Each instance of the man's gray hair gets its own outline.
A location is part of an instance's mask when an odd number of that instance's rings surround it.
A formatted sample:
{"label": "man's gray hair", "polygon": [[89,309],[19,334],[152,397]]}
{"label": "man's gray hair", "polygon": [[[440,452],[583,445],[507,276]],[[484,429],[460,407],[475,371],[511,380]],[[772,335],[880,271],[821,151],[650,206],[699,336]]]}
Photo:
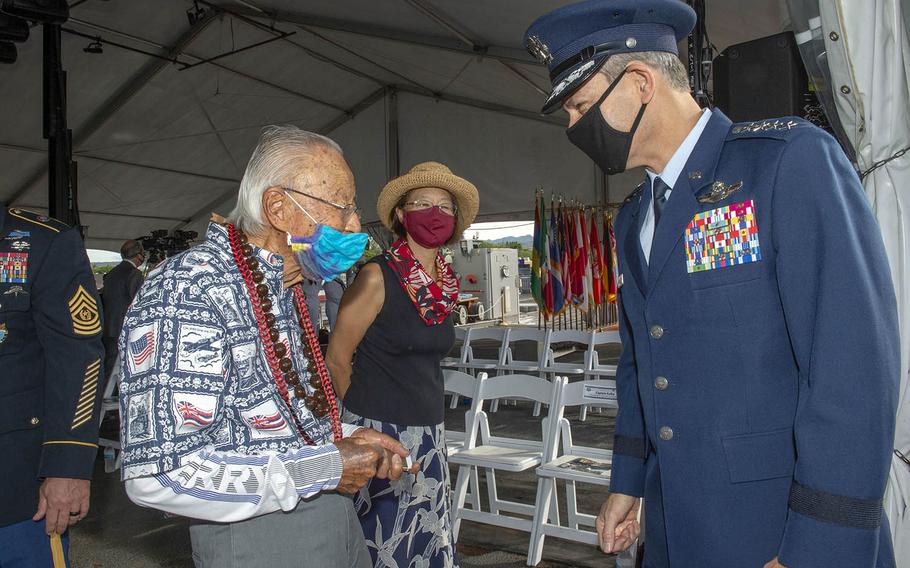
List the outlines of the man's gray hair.
{"label": "man's gray hair", "polygon": [[292,126],[269,126],[264,129],[250,159],[240,184],[236,205],[227,220],[249,234],[258,234],[266,227],[262,213],[262,196],[269,187],[291,187],[295,182],[297,177],[306,166],[312,149],[317,146],[327,147],[343,154],[339,145],[330,138]]}
{"label": "man's gray hair", "polygon": [[683,91],[690,91],[688,73],[679,57],[675,54],[667,52],[650,51],[644,52],[622,53],[609,57],[600,70],[611,82],[633,61],[639,61],[656,70],[664,76],[670,86],[676,90]]}

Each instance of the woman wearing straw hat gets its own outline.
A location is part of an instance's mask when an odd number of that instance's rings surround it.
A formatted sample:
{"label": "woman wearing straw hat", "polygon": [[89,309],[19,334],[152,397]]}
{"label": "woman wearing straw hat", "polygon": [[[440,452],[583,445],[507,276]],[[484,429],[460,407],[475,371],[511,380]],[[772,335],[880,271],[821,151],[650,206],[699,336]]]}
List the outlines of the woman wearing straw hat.
{"label": "woman wearing straw hat", "polygon": [[478,213],[479,199],[476,187],[440,163],[426,161],[385,185],[376,203],[380,220],[399,238],[386,252],[366,264],[344,295],[328,348],[327,363],[350,420],[398,438],[411,452],[411,456],[420,469],[415,475],[406,475],[393,484],[375,478],[354,500],[375,566],[457,567],[452,537],[449,504],[449,478],[444,439],[444,388],[440,362],[454,343],[454,327],[450,315],[457,303],[458,283],[450,266],[444,263],[438,248],[456,242]]}

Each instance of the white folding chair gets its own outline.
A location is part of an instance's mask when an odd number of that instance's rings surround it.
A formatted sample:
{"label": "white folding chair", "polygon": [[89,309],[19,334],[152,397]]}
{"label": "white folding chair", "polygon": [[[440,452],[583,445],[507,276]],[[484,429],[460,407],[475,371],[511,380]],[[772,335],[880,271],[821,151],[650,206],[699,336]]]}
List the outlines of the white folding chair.
{"label": "white folding chair", "polygon": [[[507,375],[487,378],[481,381],[474,401],[477,406],[466,435],[464,447],[449,459],[450,463],[459,466],[454,499],[454,520],[453,533],[457,542],[461,520],[465,519],[482,523],[522,530],[529,532],[532,524],[531,519],[499,514],[505,512],[533,517],[535,508],[530,504],[500,499],[497,495],[494,470],[514,472],[527,471],[541,464],[544,451],[544,434],[548,429],[548,418],[543,419],[540,439],[529,440],[492,436],[486,413],[482,410],[484,402],[502,398],[524,399],[549,404],[554,409],[559,383],[528,375]],[[464,505],[471,473],[480,469],[485,471],[489,501],[489,511],[466,509]],[[558,509],[555,500],[548,511],[552,520],[558,524]],[[475,443],[479,432],[480,444]]]}
{"label": "white folding chair", "polygon": [[[465,412],[464,420],[465,430],[461,431],[445,428],[445,435],[447,454],[449,459],[460,451],[465,445],[466,435],[478,406],[475,396],[482,381],[486,380],[487,374],[482,372],[476,377],[454,370],[443,370],[445,392],[450,393],[455,397],[461,396],[473,400],[470,409]],[[469,498],[474,510],[480,510],[479,491],[479,482],[477,472],[473,471],[470,480],[470,491]]]}
{"label": "white folding chair", "polygon": [[[455,327],[455,333],[456,343],[451,352],[453,353],[457,351],[458,356],[448,356],[442,359],[441,366],[444,369],[453,369],[463,371],[467,355],[467,348],[471,332],[471,328],[461,327]],[[459,394],[451,394],[450,406],[451,410],[457,408],[459,401]]]}
{"label": "white folding chair", "polygon": [[[590,367],[590,348],[593,332],[577,330],[551,330],[547,339],[543,369],[549,376],[562,375],[583,375]],[[583,360],[579,362],[562,362],[557,360],[578,350],[584,350]]]}
{"label": "white folding chair", "polygon": [[[609,487],[612,464],[612,450],[577,445],[573,442],[570,422],[564,416],[566,408],[583,405],[616,408],[616,386],[614,380],[596,380],[570,383],[560,377],[556,408],[550,411],[550,428],[545,445],[544,463],[536,470],[538,477],[538,491],[527,561],[528,565],[535,566],[540,563],[545,537],[551,536],[593,545],[598,545],[598,536],[594,529],[596,516],[578,512],[575,483],[586,483]],[[548,509],[555,500],[557,488],[556,480],[564,480],[566,487],[567,521],[566,525],[549,521]],[[624,556],[634,555],[637,548],[634,544]]]}
{"label": "white folding chair", "polygon": [[[444,368],[451,368],[458,369],[464,364],[466,356],[466,349],[471,328],[463,327],[454,327],[456,341],[449,355],[441,360],[441,366]],[[451,355],[457,352],[457,356]]]}
{"label": "white folding chair", "polygon": [[[504,356],[503,345],[507,329],[502,327],[487,327],[485,328],[474,328],[466,339],[465,348],[466,352],[462,367],[468,372],[476,373],[480,371],[495,372],[501,364]],[[494,348],[497,354],[495,358],[482,358],[475,356],[475,351],[486,348]],[[479,341],[485,343],[478,345]]]}
{"label": "white folding chair", "polygon": [[476,377],[457,370],[445,369],[443,373],[445,393],[450,394],[454,397],[461,396],[472,400],[471,408],[465,412],[464,421],[465,429],[461,431],[447,428],[445,433],[447,449],[451,455],[460,450],[464,445],[466,433],[472,420],[476,405],[473,398],[477,390],[478,382],[486,379],[487,374],[482,372]]}
{"label": "white folding chair", "polygon": [[590,367],[584,372],[585,378],[611,378],[616,376],[617,365],[601,363],[598,347],[612,344],[621,345],[620,334],[616,331],[604,331],[602,332],[594,332],[591,337],[587,354],[586,355],[590,362]]}
{"label": "white folding chair", "polygon": [[[101,409],[99,417],[99,426],[104,420],[104,419],[109,412],[115,412],[119,413],[119,396],[114,396],[113,391],[119,380],[120,376],[120,356],[118,355],[112,372],[110,376],[106,378],[105,387],[102,396]],[[103,451],[105,466],[105,472],[110,473],[115,471],[120,468],[122,459],[121,448],[121,444],[119,440],[103,438],[99,438],[98,444]]]}
{"label": "white folding chair", "polygon": [[[502,362],[497,368],[505,374],[536,374],[540,371],[542,362],[541,353],[545,344],[545,339],[550,330],[542,330],[534,328],[517,328],[508,328],[503,341],[503,353]],[[518,342],[534,343],[533,358],[518,358],[515,354]]]}
{"label": "white folding chair", "polygon": [[[507,329],[503,342],[502,363],[497,367],[498,374],[526,374],[537,375],[544,379],[544,375],[541,371],[546,342],[549,331],[532,328],[513,327]],[[532,357],[516,357],[516,351],[520,355],[522,346],[531,349]],[[541,403],[535,403],[533,413],[535,417],[540,415]],[[489,412],[497,412],[499,401],[492,401]]]}
{"label": "white folding chair", "polygon": [[[586,354],[587,367],[583,374],[585,380],[615,379],[616,375],[617,365],[601,363],[598,348],[608,345],[622,345],[618,331],[604,331],[602,332],[595,332],[591,334],[590,342]],[[579,410],[579,415],[581,422],[586,419],[588,409],[588,405],[582,405]],[[596,407],[600,409],[604,407]]]}

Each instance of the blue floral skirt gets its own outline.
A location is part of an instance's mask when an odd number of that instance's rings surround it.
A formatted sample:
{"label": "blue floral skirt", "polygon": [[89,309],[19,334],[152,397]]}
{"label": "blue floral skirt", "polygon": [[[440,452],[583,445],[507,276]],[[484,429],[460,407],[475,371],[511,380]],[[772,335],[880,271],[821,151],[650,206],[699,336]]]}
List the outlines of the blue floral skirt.
{"label": "blue floral skirt", "polygon": [[401,441],[410,451],[420,469],[417,474],[405,474],[397,481],[374,479],[355,496],[355,504],[373,562],[374,568],[458,568],[458,563],[454,549],[450,503],[450,481],[443,424],[432,426],[402,426],[358,417],[348,411],[345,421],[375,429]]}

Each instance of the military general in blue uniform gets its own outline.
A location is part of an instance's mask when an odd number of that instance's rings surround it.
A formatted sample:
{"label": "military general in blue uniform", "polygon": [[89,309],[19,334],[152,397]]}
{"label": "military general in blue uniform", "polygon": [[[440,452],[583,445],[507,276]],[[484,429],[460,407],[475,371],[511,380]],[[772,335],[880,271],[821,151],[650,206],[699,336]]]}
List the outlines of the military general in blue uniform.
{"label": "military general in blue uniform", "polygon": [[594,0],[564,7],[539,18],[526,33],[526,46],[549,68],[553,89],[543,112],[563,109],[568,115],[568,138],[609,174],[644,165],[648,175],[616,217],[622,352],[616,376],[619,403],[610,494],[597,523],[603,550],[613,552],[630,546],[639,529],[635,515],[644,498],[644,567],[715,568],[869,568],[895,565],[882,502],[891,456],[899,375],[899,354],[895,296],[880,233],[856,173],[833,137],[799,118],[787,117],[734,125],[718,110],[701,110],[690,95],[686,72],[677,57],[677,45],[695,25],[695,13],[680,0]]}
{"label": "military general in blue uniform", "polygon": [[67,566],[67,528],[82,519],[89,510],[89,481],[97,451],[103,352],[101,341],[101,317],[97,293],[86,252],[78,232],[59,221],[19,209],[0,208],[0,453],[3,465],[0,502],[0,568],[57,568]]}

